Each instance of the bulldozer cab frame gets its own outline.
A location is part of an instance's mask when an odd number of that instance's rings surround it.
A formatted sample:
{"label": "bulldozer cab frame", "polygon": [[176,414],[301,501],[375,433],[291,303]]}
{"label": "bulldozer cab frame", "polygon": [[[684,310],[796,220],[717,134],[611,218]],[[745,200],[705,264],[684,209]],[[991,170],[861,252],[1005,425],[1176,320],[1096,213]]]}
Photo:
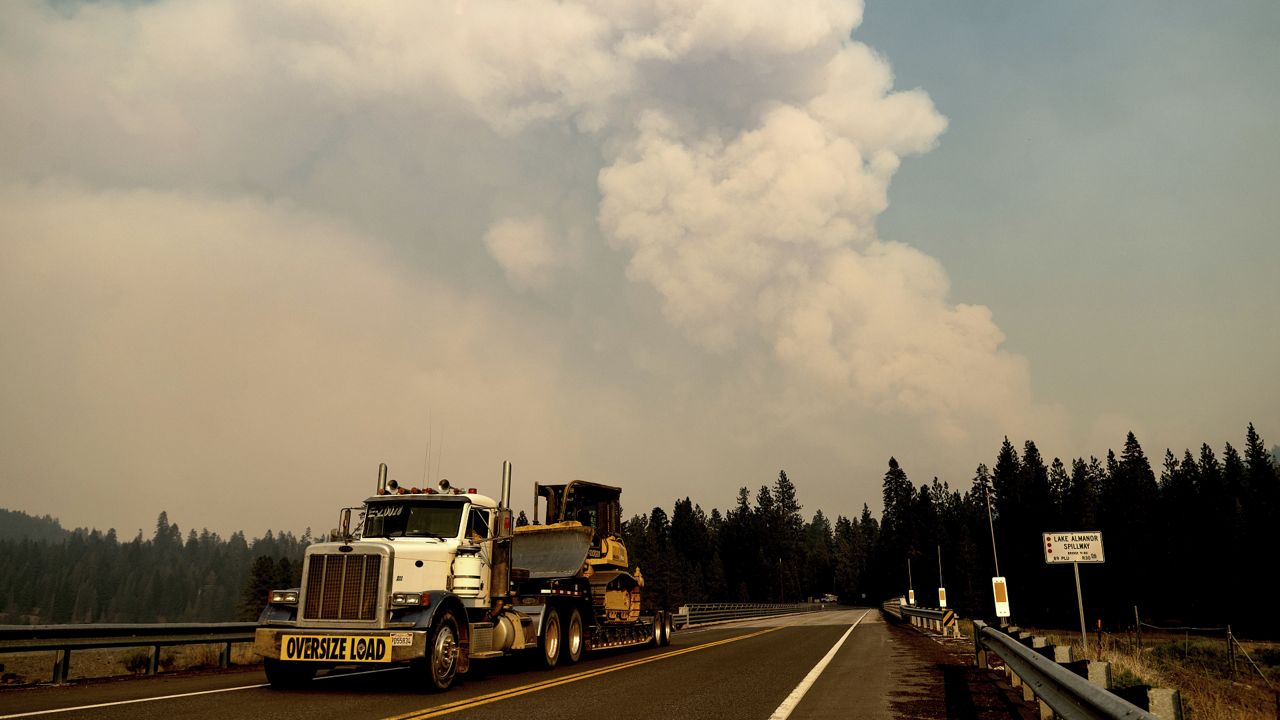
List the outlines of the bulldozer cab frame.
{"label": "bulldozer cab frame", "polygon": [[576,480],[562,485],[543,485],[535,483],[535,522],[537,515],[537,501],[539,497],[546,499],[548,525],[574,520],[593,529],[593,544],[598,545],[602,539],[621,534],[621,519],[620,488],[584,481]]}

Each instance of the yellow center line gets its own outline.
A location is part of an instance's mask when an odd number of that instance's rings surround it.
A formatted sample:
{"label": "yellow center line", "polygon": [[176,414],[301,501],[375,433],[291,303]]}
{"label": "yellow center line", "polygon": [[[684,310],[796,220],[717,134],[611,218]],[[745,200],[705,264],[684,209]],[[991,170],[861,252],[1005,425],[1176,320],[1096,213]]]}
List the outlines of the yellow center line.
{"label": "yellow center line", "polygon": [[384,720],[425,720],[515,697],[547,689],[681,655],[763,635],[781,629],[780,625],[745,635],[738,636],[597,669],[590,670],[559,678],[544,681],[433,707],[419,710],[406,714],[384,718]]}

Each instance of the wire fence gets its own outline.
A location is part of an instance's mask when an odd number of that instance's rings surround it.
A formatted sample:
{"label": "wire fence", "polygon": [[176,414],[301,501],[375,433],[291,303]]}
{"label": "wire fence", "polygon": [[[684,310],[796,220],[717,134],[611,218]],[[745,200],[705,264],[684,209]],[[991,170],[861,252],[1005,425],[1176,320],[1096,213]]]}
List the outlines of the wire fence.
{"label": "wire fence", "polygon": [[[1182,635],[1183,645],[1183,658],[1187,659],[1191,653],[1190,637],[1194,634],[1199,637],[1221,638],[1225,644],[1226,660],[1233,677],[1239,673],[1242,666],[1247,663],[1245,673],[1250,667],[1274,693],[1277,689],[1265,672],[1256,663],[1233,633],[1230,624],[1219,627],[1172,626],[1160,626],[1142,621],[1138,607],[1134,606],[1135,624],[1129,634],[1130,649],[1136,648],[1140,654],[1145,648],[1143,634],[1144,629],[1148,630],[1147,641],[1159,639],[1176,639],[1178,634]],[[1168,637],[1161,638],[1160,633],[1164,633]],[[1244,659],[1245,663],[1240,663],[1240,658]]]}

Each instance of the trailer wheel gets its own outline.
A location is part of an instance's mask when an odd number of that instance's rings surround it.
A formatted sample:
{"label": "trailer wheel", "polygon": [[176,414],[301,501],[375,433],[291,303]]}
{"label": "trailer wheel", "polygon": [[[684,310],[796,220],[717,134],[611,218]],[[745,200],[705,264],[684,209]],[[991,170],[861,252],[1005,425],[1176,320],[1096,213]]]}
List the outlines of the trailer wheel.
{"label": "trailer wheel", "polygon": [[564,629],[563,642],[563,658],[566,664],[570,665],[575,664],[580,660],[584,650],[585,642],[582,617],[580,610],[576,607],[571,610],[568,622]]}
{"label": "trailer wheel", "polygon": [[307,685],[314,677],[317,671],[316,666],[308,663],[292,662],[269,658],[264,658],[264,670],[268,681],[273,689],[295,689]]}
{"label": "trailer wheel", "polygon": [[653,619],[653,632],[651,642],[654,647],[661,647],[663,644],[663,633],[664,613],[660,610],[656,610]]}
{"label": "trailer wheel", "polygon": [[548,605],[544,613],[543,628],[539,642],[541,653],[542,665],[547,669],[553,669],[558,665],[561,655],[561,645],[562,633],[558,610],[553,606]]}
{"label": "trailer wheel", "polygon": [[456,679],[460,649],[458,623],[451,610],[442,610],[440,615],[433,624],[429,640],[428,656],[417,663],[426,677],[428,690],[434,692],[442,692],[449,689]]}

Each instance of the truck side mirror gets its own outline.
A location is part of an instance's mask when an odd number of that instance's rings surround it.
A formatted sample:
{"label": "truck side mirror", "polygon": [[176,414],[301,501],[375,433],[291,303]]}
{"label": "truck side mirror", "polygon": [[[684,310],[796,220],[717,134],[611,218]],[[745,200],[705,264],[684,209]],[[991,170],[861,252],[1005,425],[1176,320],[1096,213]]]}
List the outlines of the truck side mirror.
{"label": "truck side mirror", "polygon": [[351,508],[344,508],[341,512],[340,527],[341,535],[344,539],[351,537],[350,529],[351,515]]}

